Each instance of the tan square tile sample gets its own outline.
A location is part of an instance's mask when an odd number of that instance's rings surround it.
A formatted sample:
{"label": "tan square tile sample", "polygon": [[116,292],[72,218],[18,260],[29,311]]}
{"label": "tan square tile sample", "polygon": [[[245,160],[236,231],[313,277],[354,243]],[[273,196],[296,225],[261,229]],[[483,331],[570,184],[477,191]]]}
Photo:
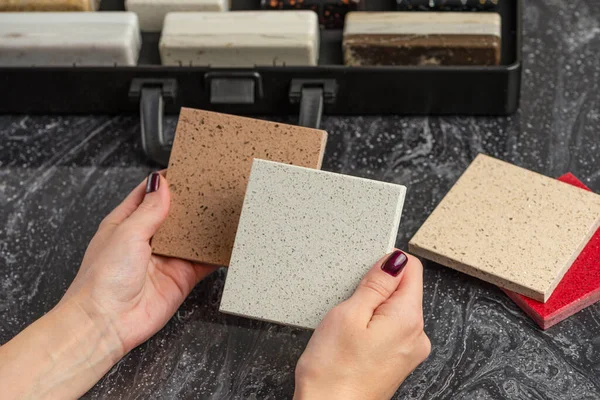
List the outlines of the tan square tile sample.
{"label": "tan square tile sample", "polygon": [[310,168],[320,169],[322,162],[327,136],[325,131],[205,111],[182,108],[168,168],[168,179],[171,191],[171,206],[168,218],[152,239],[153,253],[200,262],[225,266],[229,264],[252,162],[255,158],[268,160]]}
{"label": "tan square tile sample", "polygon": [[409,248],[412,253],[534,299],[545,303],[563,276],[600,224],[600,196],[485,155],[479,155],[472,163],[410,241]]}

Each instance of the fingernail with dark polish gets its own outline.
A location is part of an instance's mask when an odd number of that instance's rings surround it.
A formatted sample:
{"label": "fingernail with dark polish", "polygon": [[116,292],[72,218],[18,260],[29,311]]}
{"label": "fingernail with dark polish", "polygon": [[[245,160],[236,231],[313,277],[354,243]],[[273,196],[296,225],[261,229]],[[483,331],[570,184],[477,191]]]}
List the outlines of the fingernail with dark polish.
{"label": "fingernail with dark polish", "polygon": [[147,182],[146,191],[146,193],[150,193],[155,192],[159,189],[160,183],[160,174],[156,172],[154,172],[149,175]]}
{"label": "fingernail with dark polish", "polygon": [[407,257],[402,251],[396,250],[389,257],[382,266],[382,270],[391,275],[395,277],[399,275],[406,265],[408,261]]}

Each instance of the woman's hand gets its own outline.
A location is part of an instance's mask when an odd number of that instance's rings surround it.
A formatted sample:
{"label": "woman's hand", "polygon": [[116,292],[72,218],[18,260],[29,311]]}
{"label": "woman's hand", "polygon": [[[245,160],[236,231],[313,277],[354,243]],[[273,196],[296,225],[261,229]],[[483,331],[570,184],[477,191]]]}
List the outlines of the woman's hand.
{"label": "woman's hand", "polygon": [[367,274],[351,297],[331,310],[316,329],[297,366],[295,399],[328,400],[341,399],[350,400],[389,399],[412,371],[429,356],[431,345],[423,329],[422,290],[422,266],[419,260],[400,251],[396,251],[375,265]]}
{"label": "woman's hand", "polygon": [[169,210],[170,196],[167,180],[158,173],[152,173],[146,182],[141,183],[125,200],[102,221],[85,254],[79,272],[61,302],[74,299],[85,309],[104,317],[111,323],[121,342],[125,353],[147,340],[166,324],[198,282],[217,268],[197,265],[183,260],[152,255],[150,240],[166,218]]}
{"label": "woman's hand", "polygon": [[58,305],[6,344],[0,347],[0,391],[3,399],[42,398],[78,398],[88,390],[126,353],[149,338],[166,324],[198,281],[214,271],[215,267],[195,265],[185,261],[151,255],[150,240],[168,214],[170,199],[167,181],[157,173],[152,173],[146,182],[141,184],[112,212],[104,219],[89,245],[76,278]]}

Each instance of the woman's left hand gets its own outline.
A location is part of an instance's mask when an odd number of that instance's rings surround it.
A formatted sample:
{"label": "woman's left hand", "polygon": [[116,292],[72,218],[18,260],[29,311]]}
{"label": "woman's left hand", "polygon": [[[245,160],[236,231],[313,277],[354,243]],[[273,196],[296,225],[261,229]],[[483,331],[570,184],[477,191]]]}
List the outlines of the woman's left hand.
{"label": "woman's left hand", "polygon": [[163,327],[173,315],[197,283],[217,268],[210,266],[203,266],[179,259],[164,257],[152,254],[150,240],[166,218],[169,210],[170,196],[167,180],[160,173],[151,173],[147,180],[134,189],[126,199],[103,220],[88,247],[77,275],[61,302],[71,299],[80,303],[82,307],[102,316],[110,323],[121,340],[125,353],[148,339]]}
{"label": "woman's left hand", "polygon": [[170,201],[168,182],[159,173],[153,173],[102,221],[86,252],[77,276],[62,299],[54,308],[0,348],[0,392],[5,399],[78,398],[91,388],[116,362],[132,349],[148,339],[165,325],[197,283],[217,268],[213,266],[201,266],[177,259],[152,255],[150,240],[167,217]]}

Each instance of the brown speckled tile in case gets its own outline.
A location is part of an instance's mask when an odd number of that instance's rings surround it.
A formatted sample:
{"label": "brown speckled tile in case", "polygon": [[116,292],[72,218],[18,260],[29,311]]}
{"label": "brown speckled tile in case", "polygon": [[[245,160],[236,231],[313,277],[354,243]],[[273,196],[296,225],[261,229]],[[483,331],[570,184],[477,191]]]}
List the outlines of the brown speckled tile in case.
{"label": "brown speckled tile in case", "polygon": [[169,216],[152,240],[153,253],[191,260],[197,262],[228,266],[230,258],[251,166],[254,158],[269,160],[317,169],[321,167],[327,136],[325,131],[204,111],[182,108],[168,168],[168,177],[171,193],[171,206]]}
{"label": "brown speckled tile in case", "polygon": [[547,300],[563,276],[600,224],[600,196],[544,176],[484,155],[479,155],[473,162],[409,242],[409,250],[415,254],[542,302]]}

